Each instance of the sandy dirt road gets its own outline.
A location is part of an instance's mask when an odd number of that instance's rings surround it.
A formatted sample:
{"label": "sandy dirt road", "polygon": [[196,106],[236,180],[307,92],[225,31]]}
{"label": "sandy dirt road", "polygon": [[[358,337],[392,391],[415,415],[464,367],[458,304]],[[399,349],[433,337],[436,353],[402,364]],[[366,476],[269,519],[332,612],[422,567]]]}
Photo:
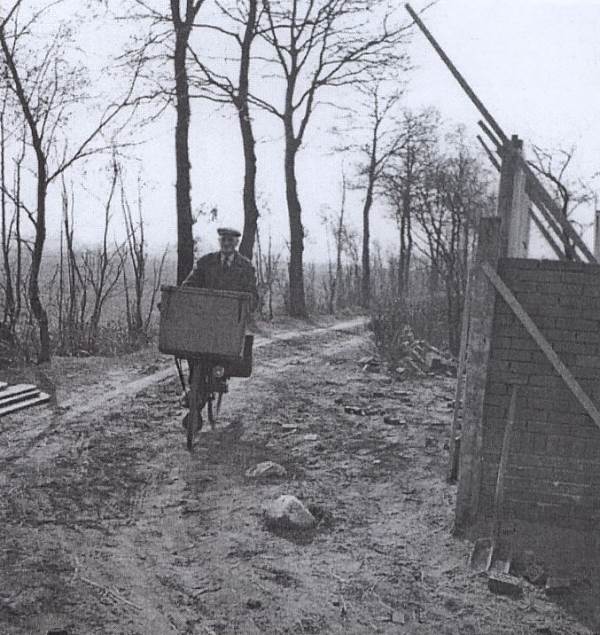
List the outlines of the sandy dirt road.
{"label": "sandy dirt road", "polygon": [[[158,362],[132,381],[123,371],[99,382],[89,377],[75,388],[71,404],[6,418],[0,424],[0,523],[0,633],[23,635],[64,631],[70,635],[117,634],[128,635],[302,633],[474,633],[593,633],[533,586],[526,586],[523,599],[513,600],[489,594],[484,580],[465,568],[471,546],[450,536],[455,489],[443,481],[447,452],[444,446],[452,410],[453,380],[441,378],[395,383],[384,375],[363,372],[357,361],[370,351],[370,339],[358,320],[262,342],[256,353],[255,372],[250,380],[232,382],[217,431],[202,431],[195,453],[187,453],[181,426],[177,379]],[[261,518],[261,504],[283,493],[292,493],[311,505],[321,520],[318,529],[306,535],[276,535],[267,530]],[[277,461],[288,470],[286,478],[264,483],[247,480],[245,470],[263,460]],[[347,414],[346,406],[364,407],[365,415]],[[383,413],[393,415],[399,425],[384,424]],[[600,616],[589,615],[589,625]]]}

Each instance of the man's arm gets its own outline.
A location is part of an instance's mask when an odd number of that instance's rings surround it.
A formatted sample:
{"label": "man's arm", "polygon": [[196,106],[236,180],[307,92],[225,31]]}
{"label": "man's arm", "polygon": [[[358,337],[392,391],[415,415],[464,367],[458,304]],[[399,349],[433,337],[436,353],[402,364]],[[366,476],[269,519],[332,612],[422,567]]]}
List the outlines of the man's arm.
{"label": "man's arm", "polygon": [[205,277],[203,267],[201,261],[202,260],[198,260],[195,266],[182,283],[182,286],[188,286],[201,287],[201,288],[205,286]]}

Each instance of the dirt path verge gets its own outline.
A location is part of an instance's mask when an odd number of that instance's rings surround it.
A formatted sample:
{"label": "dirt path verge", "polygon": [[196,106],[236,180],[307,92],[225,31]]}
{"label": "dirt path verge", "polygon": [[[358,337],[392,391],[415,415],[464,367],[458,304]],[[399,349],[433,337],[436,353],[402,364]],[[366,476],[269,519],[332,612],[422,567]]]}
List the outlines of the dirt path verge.
{"label": "dirt path verge", "polygon": [[[369,352],[369,338],[357,322],[350,322],[258,346],[255,375],[249,380],[233,382],[217,432],[203,431],[195,454],[185,452],[175,376],[160,369],[99,404],[93,396],[83,409],[58,412],[52,421],[13,418],[3,430],[0,451],[0,517],[4,536],[0,551],[0,632],[17,635],[45,633],[59,627],[71,635],[120,634],[127,635],[297,633],[457,633],[590,633],[532,586],[521,601],[489,595],[485,582],[464,567],[471,546],[451,537],[454,491],[443,479],[447,453],[444,446],[451,414],[453,387],[449,378],[395,383],[383,375],[362,372],[358,360]],[[266,529],[261,519],[261,504],[283,493],[293,493],[318,511],[320,523],[316,531],[301,535],[275,535]],[[264,483],[247,480],[245,470],[263,460],[275,460],[288,470],[285,478]],[[348,405],[371,413],[363,416],[347,413]],[[397,425],[384,424],[383,413],[392,415]]]}

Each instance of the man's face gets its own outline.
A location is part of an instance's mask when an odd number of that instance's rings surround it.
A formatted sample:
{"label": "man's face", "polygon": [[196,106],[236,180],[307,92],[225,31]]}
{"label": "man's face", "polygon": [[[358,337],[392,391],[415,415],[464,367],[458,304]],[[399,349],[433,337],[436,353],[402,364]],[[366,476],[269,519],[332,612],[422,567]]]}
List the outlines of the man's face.
{"label": "man's face", "polygon": [[237,237],[229,235],[224,235],[219,237],[220,246],[222,254],[229,255],[234,253],[239,241]]}

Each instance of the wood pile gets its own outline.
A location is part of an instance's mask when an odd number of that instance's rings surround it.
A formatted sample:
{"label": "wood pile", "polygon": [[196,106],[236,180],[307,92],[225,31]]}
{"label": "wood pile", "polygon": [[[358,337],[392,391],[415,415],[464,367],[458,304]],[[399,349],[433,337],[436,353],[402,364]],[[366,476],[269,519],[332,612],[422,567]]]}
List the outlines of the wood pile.
{"label": "wood pile", "polygon": [[[444,352],[421,339],[416,339],[410,329],[405,329],[402,334],[402,341],[395,347],[400,353],[392,370],[399,380],[413,377],[440,376],[457,377],[457,361],[448,353]],[[381,360],[374,356],[364,358],[360,360],[363,371],[378,372],[383,365]]]}
{"label": "wood pile", "polygon": [[0,382],[0,417],[27,408],[48,402],[51,399],[49,395],[40,391],[36,386],[27,384],[22,384],[10,386],[6,383]]}

